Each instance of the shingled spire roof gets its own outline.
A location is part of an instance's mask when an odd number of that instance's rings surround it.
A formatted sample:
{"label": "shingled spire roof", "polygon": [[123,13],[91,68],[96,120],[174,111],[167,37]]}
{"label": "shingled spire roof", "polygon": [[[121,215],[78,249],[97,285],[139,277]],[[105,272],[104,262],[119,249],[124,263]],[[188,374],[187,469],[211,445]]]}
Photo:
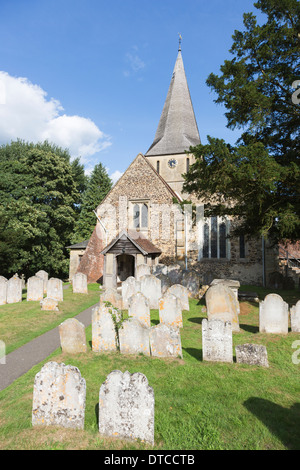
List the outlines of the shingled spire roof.
{"label": "shingled spire roof", "polygon": [[179,50],[166,100],[163,109],[157,130],[155,136],[154,141],[145,155],[147,156],[162,155],[167,155],[184,153],[191,146],[195,146],[201,143],[192,103],[188,86],[183,63],[181,51],[181,45],[179,45]]}

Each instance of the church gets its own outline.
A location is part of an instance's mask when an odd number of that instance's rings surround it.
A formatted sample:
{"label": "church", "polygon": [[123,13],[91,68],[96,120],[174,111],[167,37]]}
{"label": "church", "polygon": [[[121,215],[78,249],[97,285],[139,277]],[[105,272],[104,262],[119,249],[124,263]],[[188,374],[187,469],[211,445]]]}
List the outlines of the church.
{"label": "church", "polygon": [[[200,137],[182,58],[181,42],[179,48],[171,80],[154,139],[145,154],[138,154],[101,203],[95,210],[95,228],[91,237],[88,241],[70,246],[70,281],[76,272],[86,273],[89,282],[100,282],[107,287],[116,287],[129,276],[135,276],[137,265],[146,263],[152,268],[157,265],[180,265],[183,270],[194,270],[199,276],[200,284],[208,284],[215,278],[237,279],[242,284],[265,285],[272,274],[278,272],[278,253],[267,247],[264,240],[248,239],[246,237],[230,238],[230,231],[236,221],[229,218],[213,217],[205,219],[203,215],[204,201],[199,201],[191,194],[184,194],[182,189],[184,180],[183,175],[196,160],[188,149],[201,143]],[[196,214],[192,212],[192,204],[186,204],[190,200],[196,208]]]}

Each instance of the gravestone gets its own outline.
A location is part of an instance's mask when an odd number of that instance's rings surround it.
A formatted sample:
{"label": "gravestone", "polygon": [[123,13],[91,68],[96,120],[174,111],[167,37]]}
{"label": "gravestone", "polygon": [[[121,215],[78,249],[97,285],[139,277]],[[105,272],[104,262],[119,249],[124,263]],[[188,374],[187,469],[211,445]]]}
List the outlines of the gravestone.
{"label": "gravestone", "polygon": [[199,294],[200,286],[200,278],[199,274],[195,271],[191,269],[192,270],[189,270],[183,271],[181,281],[177,282],[174,282],[182,285],[186,287],[188,291],[190,297],[194,298],[198,298]]}
{"label": "gravestone", "polygon": [[2,365],[6,364],[6,345],[4,341],[0,340],[0,365]]}
{"label": "gravestone", "polygon": [[150,318],[150,312],[149,301],[141,292],[137,292],[137,293],[131,296],[128,301],[129,306],[128,307],[128,316],[137,319],[143,325],[149,329],[151,325]]}
{"label": "gravestone", "polygon": [[141,265],[137,265],[136,270],[136,279],[139,280],[140,280],[141,277],[145,275],[151,275],[151,270],[149,265],[145,264],[139,264]]}
{"label": "gravestone", "polygon": [[232,327],[230,322],[225,322],[221,320],[211,320],[203,319],[202,324],[202,347],[203,359],[204,361],[227,362],[233,362],[232,339]]}
{"label": "gravestone", "polygon": [[46,271],[42,270],[39,271],[34,275],[37,276],[43,279],[44,283],[44,293],[47,293],[48,274]]}
{"label": "gravestone", "polygon": [[153,445],[154,443],[154,391],[149,385],[146,376],[139,372],[131,374],[127,371],[123,373],[119,370],[115,370],[108,375],[105,382],[101,386],[99,394],[99,433],[104,436],[135,440],[139,439],[144,442]]}
{"label": "gravestone", "polygon": [[149,337],[150,339],[150,343],[151,355],[155,357],[178,357],[182,358],[182,352],[180,332],[179,328],[172,328],[164,324],[158,324],[150,329]]}
{"label": "gravestone", "polygon": [[122,297],[117,291],[117,289],[106,287],[104,291],[101,293],[100,298],[100,304],[103,303],[108,302],[112,304],[115,308],[122,309],[123,307]]}
{"label": "gravestone", "polygon": [[234,293],[237,300],[238,300],[238,291],[240,286],[240,282],[236,280],[228,279],[215,279],[211,282],[210,286],[219,285],[217,284],[222,284],[230,288]]}
{"label": "gravestone", "polygon": [[33,276],[28,279],[27,284],[27,301],[40,301],[43,299],[44,295],[44,282],[42,278],[37,276]]}
{"label": "gravestone", "polygon": [[106,307],[103,303],[100,306],[93,309],[92,314],[92,350],[96,352],[111,351],[117,351],[117,342],[115,326],[111,313],[112,309],[111,307]]}
{"label": "gravestone", "polygon": [[237,363],[244,363],[252,365],[256,365],[265,367],[269,367],[266,347],[262,345],[252,344],[245,344],[241,345],[237,345],[235,349],[236,353],[236,359]]}
{"label": "gravestone", "polygon": [[72,285],[73,293],[86,294],[88,294],[87,275],[79,272],[74,275],[72,281]]}
{"label": "gravestone", "polygon": [[41,301],[40,300],[41,310],[46,311],[58,311],[58,302],[56,299],[52,299],[47,297]]}
{"label": "gravestone", "polygon": [[181,309],[189,311],[189,301],[188,292],[187,288],[179,284],[175,284],[173,285],[167,289],[167,293],[170,293],[176,296],[179,300],[181,304]]}
{"label": "gravestone", "polygon": [[158,309],[159,300],[162,294],[161,293],[161,281],[154,276],[152,275],[145,275],[140,278],[141,286],[140,288],[142,293],[146,296],[145,297],[149,299],[149,303],[150,309]]}
{"label": "gravestone", "polygon": [[134,276],[129,276],[126,280],[122,282],[122,295],[123,307],[124,309],[128,309],[128,301],[130,297],[139,291],[140,291],[140,282],[136,280]]}
{"label": "gravestone", "polygon": [[16,275],[15,275],[7,281],[7,304],[21,302],[22,300],[22,280]]}
{"label": "gravestone", "polygon": [[62,352],[65,353],[73,354],[85,352],[87,351],[86,343],[85,326],[79,321],[75,318],[69,318],[59,325],[60,342],[61,344]]}
{"label": "gravestone", "polygon": [[294,332],[300,332],[300,299],[290,310],[291,327],[291,331]]}
{"label": "gravestone", "polygon": [[8,282],[6,278],[2,276],[0,276],[0,305],[3,305],[7,303],[7,282]]}
{"label": "gravestone", "polygon": [[61,280],[57,278],[50,278],[47,283],[47,297],[59,301],[63,301],[63,284]]}
{"label": "gravestone", "polygon": [[70,365],[60,364],[53,362],[47,362],[35,377],[33,393],[32,422],[32,426],[57,426],[67,428],[84,429],[85,408],[86,394],[86,383],[84,378],[82,378],[78,368]]}
{"label": "gravestone", "polygon": [[170,293],[166,293],[166,295],[159,299],[159,315],[160,323],[166,324],[168,326],[175,328],[182,328],[183,326],[181,304],[178,298],[174,295]]}
{"label": "gravestone", "polygon": [[288,319],[289,317],[288,304],[284,302],[280,295],[276,294],[268,294],[265,298],[259,305],[259,331],[265,333],[284,334],[288,334]]}
{"label": "gravestone", "polygon": [[207,316],[209,320],[216,319],[221,320],[227,322],[231,322],[232,326],[232,331],[236,332],[240,331],[239,325],[238,312],[238,302],[233,291],[229,288],[223,284],[218,284],[213,286],[212,286],[206,291],[205,298],[207,310]]}
{"label": "gravestone", "polygon": [[168,275],[161,273],[159,274],[155,274],[155,275],[161,282],[161,289],[162,295],[164,295],[168,288],[171,287],[172,284],[168,276]]}
{"label": "gravestone", "polygon": [[122,326],[119,330],[119,338],[120,352],[123,354],[143,354],[150,357],[149,331],[149,328],[144,327],[139,321],[134,318],[129,318],[123,322]]}

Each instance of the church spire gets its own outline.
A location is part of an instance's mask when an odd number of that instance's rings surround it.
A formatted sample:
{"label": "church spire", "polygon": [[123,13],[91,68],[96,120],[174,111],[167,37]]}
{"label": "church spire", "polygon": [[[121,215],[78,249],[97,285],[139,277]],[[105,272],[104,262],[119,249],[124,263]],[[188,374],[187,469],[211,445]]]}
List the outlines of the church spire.
{"label": "church spire", "polygon": [[147,151],[146,156],[167,155],[184,153],[191,146],[195,146],[200,144],[200,138],[193,108],[184,68],[181,51],[181,42],[182,38],[179,34],[179,45],[178,54],[167,96],[160,119],[153,143]]}

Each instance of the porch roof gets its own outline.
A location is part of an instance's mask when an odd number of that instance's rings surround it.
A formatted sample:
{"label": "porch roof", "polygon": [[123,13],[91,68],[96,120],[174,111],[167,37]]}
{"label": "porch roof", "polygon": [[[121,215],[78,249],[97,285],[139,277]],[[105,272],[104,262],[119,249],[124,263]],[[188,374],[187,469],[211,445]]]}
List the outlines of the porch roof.
{"label": "porch roof", "polygon": [[105,254],[109,252],[120,239],[126,237],[143,255],[156,254],[158,255],[161,254],[161,250],[157,247],[140,232],[133,230],[124,231],[120,232],[118,236],[114,239],[102,250],[101,254]]}

